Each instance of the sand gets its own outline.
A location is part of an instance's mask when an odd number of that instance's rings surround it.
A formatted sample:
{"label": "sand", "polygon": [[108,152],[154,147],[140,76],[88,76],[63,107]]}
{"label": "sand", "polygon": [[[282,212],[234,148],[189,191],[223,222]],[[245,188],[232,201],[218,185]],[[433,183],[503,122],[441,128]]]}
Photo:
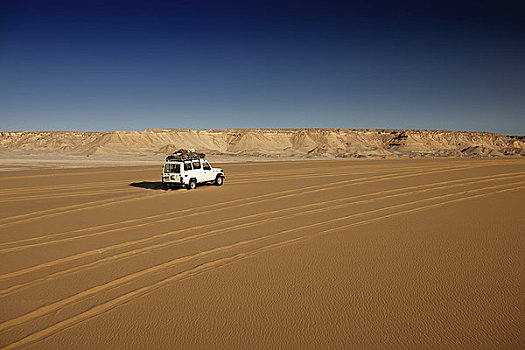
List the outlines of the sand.
{"label": "sand", "polygon": [[161,166],[109,167],[74,169],[29,169],[0,172],[0,349],[200,349],[337,348],[344,349],[517,349],[525,347],[525,182],[525,161],[521,159],[407,159],[403,160],[311,161],[220,164],[227,174],[223,187],[207,185],[193,190],[165,190],[159,183]]}

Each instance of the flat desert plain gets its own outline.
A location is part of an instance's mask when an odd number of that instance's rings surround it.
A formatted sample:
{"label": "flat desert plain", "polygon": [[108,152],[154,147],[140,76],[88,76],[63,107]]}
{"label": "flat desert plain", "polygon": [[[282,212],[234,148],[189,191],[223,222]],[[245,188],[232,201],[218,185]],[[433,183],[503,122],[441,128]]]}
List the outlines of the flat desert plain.
{"label": "flat desert plain", "polygon": [[227,179],[222,187],[203,185],[192,191],[164,189],[159,182],[161,166],[67,169],[28,169],[0,172],[0,348],[5,349],[277,349],[383,349],[521,349],[525,347],[525,161],[520,159],[458,159],[302,161],[223,164]]}

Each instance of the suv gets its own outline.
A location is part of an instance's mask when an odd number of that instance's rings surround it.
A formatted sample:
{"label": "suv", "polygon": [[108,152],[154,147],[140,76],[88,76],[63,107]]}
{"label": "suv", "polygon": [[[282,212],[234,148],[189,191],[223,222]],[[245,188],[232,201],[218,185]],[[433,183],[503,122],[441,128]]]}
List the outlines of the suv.
{"label": "suv", "polygon": [[170,156],[166,158],[163,170],[162,177],[162,182],[165,184],[174,186],[175,185],[184,186],[188,189],[195,189],[198,183],[214,183],[218,186],[222,185],[224,181],[224,174],[222,169],[212,167],[207,160],[203,159],[199,156]]}

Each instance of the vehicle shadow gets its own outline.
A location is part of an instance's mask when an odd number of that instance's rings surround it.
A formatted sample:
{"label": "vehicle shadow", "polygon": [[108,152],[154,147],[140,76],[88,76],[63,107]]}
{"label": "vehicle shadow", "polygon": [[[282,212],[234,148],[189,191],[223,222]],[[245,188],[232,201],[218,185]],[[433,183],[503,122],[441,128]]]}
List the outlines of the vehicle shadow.
{"label": "vehicle shadow", "polygon": [[143,181],[141,182],[134,182],[129,184],[129,186],[147,189],[154,190],[165,190],[163,191],[174,190],[178,189],[180,188],[169,186],[167,185],[162,182],[157,182]]}

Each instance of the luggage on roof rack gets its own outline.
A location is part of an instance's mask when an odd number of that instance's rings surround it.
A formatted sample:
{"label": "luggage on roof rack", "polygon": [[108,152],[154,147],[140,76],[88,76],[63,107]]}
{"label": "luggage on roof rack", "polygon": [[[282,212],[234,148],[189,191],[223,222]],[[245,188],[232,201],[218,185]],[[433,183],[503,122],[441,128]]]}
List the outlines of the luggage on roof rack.
{"label": "luggage on roof rack", "polygon": [[206,158],[204,153],[198,153],[193,149],[188,150],[184,149],[179,149],[179,150],[166,157],[166,161],[178,161],[193,160],[202,158]]}

